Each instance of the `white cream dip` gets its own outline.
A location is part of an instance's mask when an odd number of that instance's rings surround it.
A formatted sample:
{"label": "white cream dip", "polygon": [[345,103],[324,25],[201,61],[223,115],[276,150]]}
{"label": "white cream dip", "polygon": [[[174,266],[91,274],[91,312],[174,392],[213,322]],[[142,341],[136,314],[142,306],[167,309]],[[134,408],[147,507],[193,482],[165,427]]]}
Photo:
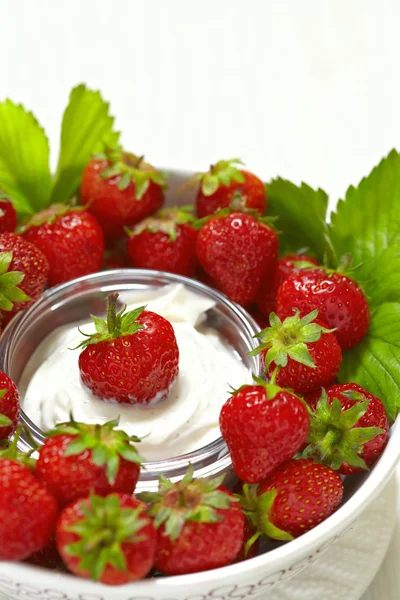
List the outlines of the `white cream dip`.
{"label": "white cream dip", "polygon": [[78,366],[79,350],[70,350],[83,339],[78,330],[78,325],[86,334],[94,331],[93,323],[75,323],[57,328],[42,341],[26,366],[20,384],[24,412],[44,431],[51,429],[55,423],[68,421],[71,411],[75,420],[90,423],[101,423],[120,416],[120,429],[143,439],[137,448],[147,461],[166,459],[196,450],[220,437],[218,422],[220,409],[229,396],[229,385],[236,387],[251,382],[251,374],[235,351],[222,341],[216,330],[208,329],[201,325],[205,312],[214,306],[212,301],[186,289],[182,284],[173,284],[156,291],[147,290],[123,293],[120,299],[128,305],[128,310],[146,304],[146,309],[158,313],[170,321],[174,329],[180,354],[178,377],[166,400],[149,406],[108,403],[98,399],[82,384]]}

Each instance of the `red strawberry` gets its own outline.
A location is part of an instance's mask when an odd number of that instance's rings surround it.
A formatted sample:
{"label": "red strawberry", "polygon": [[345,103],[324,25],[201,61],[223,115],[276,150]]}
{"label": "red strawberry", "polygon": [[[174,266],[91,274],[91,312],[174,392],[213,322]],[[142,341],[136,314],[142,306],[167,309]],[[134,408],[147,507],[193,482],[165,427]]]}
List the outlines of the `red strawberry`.
{"label": "red strawberry", "polygon": [[0,189],[0,233],[11,232],[15,232],[18,223],[16,211],[11,201],[11,197]]}
{"label": "red strawberry", "polygon": [[198,217],[202,218],[212,214],[219,209],[228,207],[236,194],[239,193],[244,199],[246,208],[257,210],[260,214],[264,214],[266,208],[267,202],[265,187],[264,183],[251,172],[237,168],[243,163],[238,159],[222,160],[211,166],[209,171],[200,175],[200,185],[197,193],[196,208]]}
{"label": "red strawberry", "polygon": [[158,531],[155,567],[166,575],[174,575],[198,572],[225,566],[234,560],[242,547],[244,536],[245,519],[239,506],[230,492],[221,485],[222,478],[193,480],[193,468],[190,467],[181,482],[174,483],[160,475],[159,492],[145,492],[139,495],[141,499],[151,504],[148,512],[154,519],[154,523]]}
{"label": "red strawberry", "polygon": [[288,391],[280,388],[275,385],[266,383],[261,380],[257,380],[258,385],[245,385],[234,393],[222,407],[219,421],[221,433],[230,451],[233,467],[239,478],[248,483],[256,483],[262,481],[279,465],[295,455],[298,450],[302,447],[307,437],[309,429],[309,418],[306,406],[301,399]]}
{"label": "red strawberry", "polygon": [[112,494],[105,497],[93,496],[75,501],[63,510],[57,523],[56,536],[58,550],[69,570],[80,577],[93,579],[107,585],[122,585],[145,577],[153,566],[156,543],[156,534],[152,521],[146,514],[144,505],[133,497],[123,494]]}
{"label": "red strawberry", "polygon": [[310,530],[326,519],[337,509],[341,502],[343,494],[343,485],[340,476],[334,471],[326,466],[318,464],[311,460],[302,459],[290,461],[282,465],[267,479],[258,486],[244,486],[244,497],[241,504],[257,531],[275,540],[287,541],[297,537]]}
{"label": "red strawberry", "polygon": [[57,517],[58,509],[56,501],[44,485],[34,477],[26,466],[16,461],[0,457],[0,560],[22,560],[46,546],[54,529]]}
{"label": "red strawberry", "polygon": [[316,269],[305,269],[292,275],[281,284],[277,296],[277,314],[282,318],[293,314],[293,309],[298,308],[303,315],[314,309],[318,309],[320,317],[330,328],[336,328],[335,334],[340,345],[343,350],[349,349],[359,343],[366,334],[369,326],[370,318],[370,312],[366,297],[357,283],[348,277],[337,272],[328,273],[322,268]]}
{"label": "red strawberry", "polygon": [[197,266],[196,247],[197,230],[192,225],[194,218],[188,209],[175,207],[161,210],[154,217],[150,217],[141,222],[129,231],[128,252],[134,267],[165,271],[187,276],[192,276]]}
{"label": "red strawberry", "polygon": [[69,208],[63,205],[53,205],[48,209],[40,212],[34,216],[24,228],[23,237],[37,246],[47,258],[50,267],[49,278],[49,285],[53,286],[100,270],[104,249],[104,242],[103,235],[100,225],[90,213],[79,208]]}
{"label": "red strawberry", "polygon": [[45,256],[37,247],[14,233],[2,233],[0,237],[0,302],[1,316],[6,323],[18,312],[27,308],[41,295],[47,282],[49,267]]}
{"label": "red strawberry", "polygon": [[382,453],[388,441],[388,430],[389,426],[384,405],[379,399],[357,384],[352,383],[334,385],[321,392],[316,392],[312,395],[307,396],[307,402],[315,413],[311,420],[310,432],[306,449],[303,454],[327,465],[343,474],[352,474],[368,468],[377,460]]}
{"label": "red strawberry", "polygon": [[269,316],[271,312],[276,312],[276,298],[279,287],[291,274],[296,273],[302,268],[306,268],[298,265],[318,264],[314,258],[306,255],[296,254],[289,254],[282,257],[278,262],[272,280],[266,281],[260,292],[257,303],[260,310],[263,314]]}
{"label": "red strawberry", "polygon": [[253,527],[248,520],[246,520],[244,532],[244,538],[241,550],[240,550],[233,563],[237,563],[254,557],[258,555],[259,551],[259,541],[256,530]]}
{"label": "red strawberry", "polygon": [[165,399],[178,374],[179,362],[179,352],[173,328],[165,318],[142,307],[126,313],[126,306],[117,315],[116,308],[118,293],[108,295],[108,305],[107,322],[93,316],[97,333],[88,336],[79,346],[84,348],[79,357],[79,368],[83,383],[100,399],[130,404],[144,404]]}
{"label": "red strawberry", "polygon": [[130,268],[130,263],[127,256],[124,252],[116,249],[112,249],[110,250],[106,250],[103,257],[102,270],[113,270]]}
{"label": "red strawberry", "polygon": [[4,372],[0,371],[0,441],[9,438],[14,432],[18,423],[20,412],[20,397],[16,385]]}
{"label": "red strawberry", "polygon": [[341,349],[332,330],[327,329],[322,322],[317,319],[318,309],[301,318],[298,311],[292,316],[285,319],[283,323],[273,312],[270,316],[271,326],[261,331],[258,335],[262,340],[262,344],[248,354],[252,355],[261,354],[268,376],[271,377],[277,368],[276,382],[280,386],[292,389],[296,392],[303,394],[319,389],[323,386],[332,383],[338,374],[342,359]]}
{"label": "red strawberry", "polygon": [[40,449],[35,468],[35,474],[47,487],[58,500],[62,506],[92,492],[104,496],[112,492],[119,492],[132,495],[139,477],[141,459],[133,443],[140,441],[134,436],[129,436],[122,431],[116,429],[119,421],[111,421],[101,425],[89,425],[72,421],[68,423],[59,424],[47,434],[49,436]]}
{"label": "red strawberry", "polygon": [[161,208],[164,201],[164,192],[165,182],[162,174],[143,161],[143,157],[137,157],[132,154],[118,150],[109,150],[105,154],[97,155],[90,161],[84,171],[80,193],[82,202],[100,223],[107,239],[116,239],[123,236],[125,226],[132,226]]}
{"label": "red strawberry", "polygon": [[250,303],[255,299],[263,281],[268,278],[275,268],[278,254],[278,239],[276,234],[266,223],[264,219],[242,212],[231,212],[227,209],[212,217],[202,226],[198,234],[196,247],[198,259],[205,270],[216,282],[218,288],[226,294],[230,299],[243,305]]}

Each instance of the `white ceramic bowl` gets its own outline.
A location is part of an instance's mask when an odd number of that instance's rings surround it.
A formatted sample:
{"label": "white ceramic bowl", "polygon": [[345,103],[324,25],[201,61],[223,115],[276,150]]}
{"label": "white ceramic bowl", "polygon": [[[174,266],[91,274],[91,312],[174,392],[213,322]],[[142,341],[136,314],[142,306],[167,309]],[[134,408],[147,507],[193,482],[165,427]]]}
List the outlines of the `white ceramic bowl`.
{"label": "white ceramic bowl", "polygon": [[[265,552],[252,559],[220,569],[189,575],[149,579],[119,587],[109,587],[62,573],[58,573],[21,563],[0,563],[0,591],[13,597],[25,600],[195,600],[236,600],[259,596],[266,597],[268,590],[294,575],[308,565],[354,524],[358,517],[384,487],[396,467],[400,454],[400,425],[399,421],[392,427],[389,443],[380,459],[370,472],[346,479],[344,500],[337,512],[314,529],[295,540],[285,544],[272,544],[264,548]],[[187,173],[173,172],[170,178],[169,203],[188,203],[192,201],[193,192],[189,190],[177,198],[176,193]]]}

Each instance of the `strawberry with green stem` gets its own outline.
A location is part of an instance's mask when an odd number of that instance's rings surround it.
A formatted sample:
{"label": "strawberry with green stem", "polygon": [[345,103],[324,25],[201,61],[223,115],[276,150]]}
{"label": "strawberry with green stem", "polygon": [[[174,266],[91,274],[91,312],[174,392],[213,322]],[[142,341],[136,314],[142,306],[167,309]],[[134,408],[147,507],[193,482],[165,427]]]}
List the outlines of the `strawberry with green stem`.
{"label": "strawberry with green stem", "polygon": [[268,476],[281,464],[294,456],[303,446],[309,431],[309,417],[307,407],[303,400],[290,391],[276,385],[275,380],[278,374],[278,367],[268,383],[256,377],[254,385],[245,385],[234,391],[221,410],[219,422],[221,433],[229,449],[234,470],[240,479],[248,483],[257,483],[262,481]]}
{"label": "strawberry with green stem", "polygon": [[107,320],[92,316],[97,332],[93,334],[82,334],[87,336],[78,347],[83,349],[79,357],[79,368],[82,381],[98,398],[129,404],[147,404],[154,400],[160,401],[166,398],[178,375],[179,363],[179,351],[172,325],[165,318],[142,307],[126,312],[126,305],[117,313],[118,293],[111,293],[108,297]]}
{"label": "strawberry with green stem", "polygon": [[196,247],[197,256],[201,265],[209,276],[215,281],[217,287],[232,300],[242,305],[246,305],[254,301],[263,283],[275,271],[279,244],[277,235],[271,226],[271,218],[261,216],[255,211],[245,208],[243,198],[239,195],[235,195],[229,207],[218,211],[213,215],[199,221],[197,225],[200,229],[197,236]]}
{"label": "strawberry with green stem", "polygon": [[54,530],[58,513],[58,507],[57,502],[45,485],[36,478],[32,472],[34,461],[17,450],[18,430],[11,444],[0,452],[0,560],[23,560],[46,547]]}
{"label": "strawberry with green stem", "polygon": [[277,366],[279,369],[276,380],[279,386],[292,389],[298,393],[304,394],[318,389],[333,382],[338,374],[342,359],[342,352],[334,334],[334,330],[326,328],[322,322],[318,320],[318,310],[312,311],[301,318],[297,309],[294,315],[286,318],[283,322],[274,312],[270,314],[270,327],[263,330],[257,335],[263,342],[248,354],[252,356],[260,354],[267,374],[271,375]]}
{"label": "strawberry with green stem", "polygon": [[149,504],[148,513],[154,520],[154,524],[157,530],[157,545],[155,561],[155,567],[166,575],[193,573],[221,567],[231,563],[237,556],[243,544],[245,520],[238,503],[230,492],[222,486],[223,477],[211,479],[193,479],[194,468],[190,466],[182,481],[175,483],[160,475],[158,492],[146,492],[139,494],[140,499]]}
{"label": "strawberry with green stem", "polygon": [[197,231],[193,225],[195,220],[191,207],[182,206],[161,209],[155,215],[144,220],[131,229],[127,229],[128,237],[127,250],[134,267],[165,271],[187,276],[193,276],[197,265],[196,248]]}
{"label": "strawberry with green stem", "polygon": [[17,387],[16,385],[4,372],[0,371],[0,440],[4,440],[10,437],[15,431],[18,424],[20,413],[20,399]]}
{"label": "strawberry with green stem", "polygon": [[293,315],[294,310],[299,310],[302,316],[315,309],[319,311],[320,318],[329,328],[335,328],[335,334],[342,350],[347,350],[358,344],[367,333],[370,320],[370,311],[367,300],[359,284],[341,271],[335,271],[311,265],[307,268],[304,268],[293,274],[282,283],[278,290],[276,302],[276,311],[281,319]]}
{"label": "strawberry with green stem", "polygon": [[33,216],[24,226],[21,231],[24,238],[41,250],[46,257],[49,265],[49,285],[53,286],[99,271],[101,267],[104,250],[104,237],[100,225],[92,214],[80,207],[69,206],[62,204],[53,204],[47,209],[41,211]]}
{"label": "strawberry with green stem", "polygon": [[29,307],[42,293],[47,282],[49,269],[47,261],[43,253],[34,245],[13,233],[2,233],[0,237],[0,313],[3,323],[8,323],[16,313]]}
{"label": "strawberry with green stem", "polygon": [[303,456],[312,458],[317,461],[327,465],[345,475],[353,474],[369,468],[381,455],[387,443],[389,426],[384,405],[378,398],[357,384],[352,383],[334,385],[306,397],[306,399],[312,410],[310,420],[310,430]]}
{"label": "strawberry with green stem", "polygon": [[240,168],[243,164],[240,159],[232,159],[228,160],[222,160],[211,166],[209,171],[198,175],[199,186],[196,199],[196,206],[197,216],[200,218],[213,214],[219,209],[227,208],[237,192],[243,197],[246,208],[255,210],[261,214],[265,213],[267,201],[264,183],[260,179],[250,172]]}
{"label": "strawberry with green stem", "polygon": [[122,585],[145,577],[153,566],[156,544],[156,533],[151,519],[146,513],[146,506],[128,494],[115,493],[104,497],[92,495],[84,499],[78,499],[63,510],[57,522],[56,539],[58,551],[67,567],[71,572],[80,577],[93,579],[107,585]]}
{"label": "strawberry with green stem", "polygon": [[311,460],[299,459],[286,462],[276,469],[271,476],[258,485],[243,486],[243,495],[240,499],[241,505],[248,519],[256,531],[254,535],[247,543],[246,552],[250,549],[253,543],[262,535],[280,541],[289,541],[307,532],[329,517],[340,505],[343,495],[343,485],[340,475],[327,466],[319,464]]}
{"label": "strawberry with green stem", "polygon": [[102,227],[107,240],[114,240],[122,237],[126,226],[130,227],[160,209],[164,202],[164,190],[166,183],[162,174],[147,163],[141,158],[118,148],[106,150],[103,154],[95,155],[84,170],[80,192],[81,202],[98,220]]}
{"label": "strawberry with green stem", "polygon": [[35,468],[35,474],[47,487],[63,506],[92,492],[103,496],[113,492],[132,494],[136,486],[140,472],[140,466],[143,460],[136,450],[135,444],[140,441],[137,437],[131,436],[118,429],[118,419],[110,421],[101,425],[97,424],[91,425],[74,421],[71,416],[70,422],[59,424],[51,431],[47,433],[47,438],[39,450],[39,456]]}

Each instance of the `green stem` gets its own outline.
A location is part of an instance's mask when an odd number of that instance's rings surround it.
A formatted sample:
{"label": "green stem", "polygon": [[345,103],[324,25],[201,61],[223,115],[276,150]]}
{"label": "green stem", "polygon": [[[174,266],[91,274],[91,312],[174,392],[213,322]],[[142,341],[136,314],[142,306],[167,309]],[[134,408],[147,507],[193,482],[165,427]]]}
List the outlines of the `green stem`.
{"label": "green stem", "polygon": [[275,385],[276,380],[278,373],[280,369],[279,365],[278,367],[277,365],[274,370],[270,379],[270,383],[273,385]]}
{"label": "green stem", "polygon": [[334,444],[338,441],[339,433],[336,429],[328,429],[324,437],[319,444],[319,448],[321,452],[323,458],[326,456]]}

